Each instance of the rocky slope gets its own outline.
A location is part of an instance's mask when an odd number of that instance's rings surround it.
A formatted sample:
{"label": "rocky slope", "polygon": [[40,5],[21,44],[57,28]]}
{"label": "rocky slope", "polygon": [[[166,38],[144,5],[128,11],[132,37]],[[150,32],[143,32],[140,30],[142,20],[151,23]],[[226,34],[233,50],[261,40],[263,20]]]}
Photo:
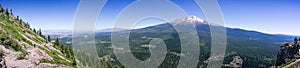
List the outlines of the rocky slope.
{"label": "rocky slope", "polygon": [[12,68],[48,68],[52,67],[65,68],[76,67],[76,64],[73,60],[64,49],[68,49],[67,48],[63,48],[57,45],[55,45],[56,42],[53,43],[46,39],[44,35],[42,35],[41,30],[38,31],[33,28],[31,28],[29,24],[24,22],[23,20],[18,17],[20,16],[15,16],[12,12],[12,10],[4,9],[0,6],[0,62],[0,68],[5,68],[3,67]]}

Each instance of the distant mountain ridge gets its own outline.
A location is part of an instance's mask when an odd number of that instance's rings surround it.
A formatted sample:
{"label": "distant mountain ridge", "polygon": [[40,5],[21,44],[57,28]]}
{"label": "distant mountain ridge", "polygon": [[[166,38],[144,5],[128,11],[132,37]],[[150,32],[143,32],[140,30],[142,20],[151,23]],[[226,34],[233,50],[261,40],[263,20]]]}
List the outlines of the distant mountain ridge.
{"label": "distant mountain ridge", "polygon": [[96,32],[111,32],[122,31],[127,30],[129,29],[117,28],[108,28],[104,29],[97,29]]}
{"label": "distant mountain ridge", "polygon": [[[276,57],[278,49],[278,46],[285,42],[289,42],[291,38],[292,39],[296,37],[296,36],[269,34],[253,31],[236,28],[230,28],[226,27],[227,35],[227,48],[224,61],[224,67],[248,67],[252,68],[261,67],[267,67],[274,66],[276,62]],[[149,55],[147,48],[143,47],[149,43],[149,39],[155,38],[159,38],[163,39],[166,44],[168,48],[167,47],[168,52],[163,63],[158,68],[171,68],[176,66],[180,57],[178,54],[180,54],[180,42],[178,34],[172,25],[174,22],[165,23],[138,29],[134,29],[130,30],[130,35],[129,39],[131,50],[136,57],[144,61]],[[206,21],[194,16],[190,17],[186,17],[175,20],[176,24],[192,23],[196,29],[199,37],[200,49],[200,53],[199,59],[200,57],[199,67],[206,67],[209,58],[210,53],[211,37],[210,28],[211,26],[218,27],[223,27],[225,26],[220,26],[208,25]],[[111,59],[118,60],[114,56],[110,40],[111,40],[111,33],[118,33],[122,34],[127,29],[122,31],[108,32],[100,32],[96,33],[96,43],[98,50],[99,56],[102,57],[107,56],[111,56]],[[69,37],[60,38],[66,42],[71,40],[69,35]],[[240,65],[232,64],[236,61],[238,61]],[[114,61],[110,61],[113,62],[118,63],[120,62]],[[116,47],[118,49],[122,49],[117,47]]]}
{"label": "distant mountain ridge", "polygon": [[[281,43],[289,41],[297,36],[280,35],[268,34],[267,34],[255,31],[243,30],[245,29],[230,28],[226,27],[227,34],[227,48],[226,53],[231,54],[232,52],[237,54],[232,55],[228,55],[225,57],[224,64],[229,63],[233,60],[228,60],[231,59],[233,55],[234,56],[240,56],[243,62],[240,66],[243,67],[269,67],[274,65],[276,61],[276,53],[278,50],[278,45],[281,45]],[[175,43],[174,41],[179,39],[178,34],[177,36],[176,31],[171,24],[175,22],[175,24],[181,24],[190,23],[194,24],[198,34],[200,40],[200,44],[205,43],[205,45],[200,47],[201,52],[200,56],[201,58],[199,63],[205,67],[206,63],[205,61],[210,57],[206,56],[209,55],[211,41],[210,36],[211,38],[210,27],[225,27],[223,26],[213,25],[209,25],[206,21],[200,18],[193,16],[189,17],[176,19],[174,22],[162,24],[151,26],[139,29],[131,30],[130,37],[132,39],[136,39],[139,37],[162,38],[166,42],[170,42],[170,43],[166,43],[168,48],[169,47],[171,48],[167,51],[173,52],[171,51],[178,52],[177,47],[178,49],[180,43]],[[175,39],[171,44],[171,39]],[[164,67],[163,64],[162,67]],[[152,34],[154,35],[149,35]],[[260,64],[255,64],[258,63]]]}

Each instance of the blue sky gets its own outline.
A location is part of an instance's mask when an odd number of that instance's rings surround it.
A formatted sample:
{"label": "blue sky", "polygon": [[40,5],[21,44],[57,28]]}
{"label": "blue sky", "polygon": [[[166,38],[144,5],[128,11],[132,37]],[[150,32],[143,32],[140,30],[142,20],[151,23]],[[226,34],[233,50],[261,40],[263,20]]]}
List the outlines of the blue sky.
{"label": "blue sky", "polygon": [[[240,28],[259,31],[267,33],[278,34],[300,35],[300,30],[297,30],[299,26],[300,22],[300,0],[217,0],[220,6],[225,19],[225,25],[229,27]],[[0,0],[0,4],[5,8],[12,9],[14,14],[20,16],[24,20],[29,22],[33,28],[41,28],[44,30],[71,30],[73,27],[73,23],[74,17],[79,0]],[[99,21],[97,24],[98,29],[110,28],[113,26],[114,20],[120,11],[129,4],[135,0],[109,0],[103,9],[103,11],[99,17]],[[201,12],[201,9],[191,0],[170,0],[182,8],[190,15],[195,15],[200,17],[205,18]],[[141,26],[145,26],[158,24],[163,23],[158,21],[151,21],[138,24]]]}

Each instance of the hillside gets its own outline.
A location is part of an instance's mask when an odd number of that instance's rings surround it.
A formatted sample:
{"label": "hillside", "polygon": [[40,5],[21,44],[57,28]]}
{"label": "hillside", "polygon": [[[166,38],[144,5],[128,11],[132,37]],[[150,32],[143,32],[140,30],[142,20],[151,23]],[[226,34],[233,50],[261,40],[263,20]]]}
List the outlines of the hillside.
{"label": "hillside", "polygon": [[0,59],[1,63],[0,64],[1,68],[3,67],[12,68],[48,68],[52,67],[65,68],[76,67],[76,63],[72,53],[72,49],[69,47],[64,45],[58,41],[52,42],[51,41],[46,39],[44,35],[42,34],[41,29],[37,30],[35,28],[31,28],[28,22],[23,21],[19,16],[15,16],[12,12],[12,10],[5,9],[0,6]]}

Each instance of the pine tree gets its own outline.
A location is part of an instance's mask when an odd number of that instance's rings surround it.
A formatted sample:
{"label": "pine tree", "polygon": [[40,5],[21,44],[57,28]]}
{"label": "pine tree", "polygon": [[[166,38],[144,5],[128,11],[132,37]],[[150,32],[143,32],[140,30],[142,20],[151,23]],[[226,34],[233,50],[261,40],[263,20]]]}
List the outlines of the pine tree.
{"label": "pine tree", "polygon": [[60,43],[60,47],[62,50],[61,51],[64,55],[65,53],[65,48],[63,44],[64,43]]}
{"label": "pine tree", "polygon": [[8,9],[6,7],[5,14],[8,15],[9,15]]}
{"label": "pine tree", "polygon": [[10,9],[10,13],[12,13],[12,9]]}
{"label": "pine tree", "polygon": [[23,23],[23,22],[21,18],[18,19],[21,24],[22,22],[22,24],[26,29],[27,27],[25,23]]}
{"label": "pine tree", "polygon": [[51,41],[50,34],[49,36],[48,34],[48,38],[47,38],[50,43]]}
{"label": "pine tree", "polygon": [[0,4],[0,12],[3,12],[4,10],[2,6]]}
{"label": "pine tree", "polygon": [[41,28],[39,28],[39,29],[38,33],[39,31],[38,35],[41,36],[42,36]]}
{"label": "pine tree", "polygon": [[30,26],[28,22],[26,24],[27,29],[28,28],[30,28]]}
{"label": "pine tree", "polygon": [[57,37],[54,43],[54,45],[59,45],[59,39]]}
{"label": "pine tree", "polygon": [[12,9],[10,9],[10,14],[13,15]]}
{"label": "pine tree", "polygon": [[37,34],[36,30],[34,29],[33,28],[33,32]]}

